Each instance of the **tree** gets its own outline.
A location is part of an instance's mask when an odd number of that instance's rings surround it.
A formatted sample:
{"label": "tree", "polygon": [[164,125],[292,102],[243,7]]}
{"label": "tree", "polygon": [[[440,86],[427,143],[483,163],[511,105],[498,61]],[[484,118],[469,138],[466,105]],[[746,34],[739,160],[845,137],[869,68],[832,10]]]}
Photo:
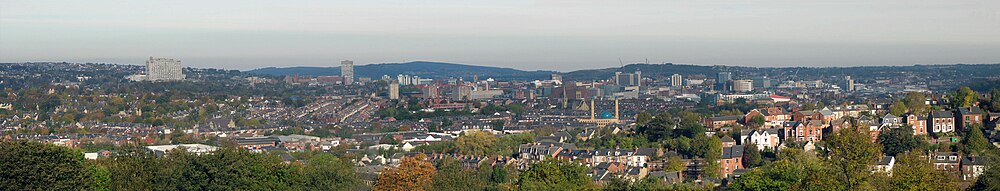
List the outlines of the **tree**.
{"label": "tree", "polygon": [[675,155],[668,157],[667,162],[667,163],[664,168],[664,171],[670,172],[683,170],[686,168],[687,164],[681,157],[677,155]]}
{"label": "tree", "polygon": [[744,146],[744,151],[742,160],[744,168],[754,168],[760,166],[763,162],[763,158],[761,153],[762,152],[757,149],[757,146],[753,143],[749,143]]}
{"label": "tree", "polygon": [[889,184],[874,185],[877,187],[886,187],[879,190],[949,190],[953,189],[955,185],[955,181],[953,177],[947,174],[947,172],[935,170],[932,165],[926,160],[921,159],[917,152],[903,154],[897,155],[897,162],[892,171],[892,175],[889,179]]}
{"label": "tree", "polygon": [[555,159],[551,159],[536,163],[531,165],[528,170],[524,171],[521,175],[518,181],[520,186],[520,190],[585,190],[593,187],[593,182],[586,174],[586,167],[580,165],[567,160]]}
{"label": "tree", "polygon": [[991,111],[996,112],[1000,112],[1000,89],[997,89],[995,88],[990,91],[990,102],[989,106]]}
{"label": "tree", "polygon": [[890,114],[894,115],[895,116],[900,116],[906,113],[907,108],[905,104],[904,104],[902,100],[895,100],[890,106],[889,110]]}
{"label": "tree", "polygon": [[981,124],[977,123],[971,125],[962,141],[964,147],[967,154],[975,153],[977,154],[981,154],[989,148],[993,147],[985,137],[984,133],[980,128]]}
{"label": "tree", "polygon": [[463,134],[463,135],[458,137],[455,141],[455,145],[459,152],[463,154],[473,155],[477,156],[481,156],[495,153],[496,149],[494,146],[497,139],[494,134],[483,131],[471,131]]}
{"label": "tree", "polygon": [[352,164],[348,161],[339,159],[331,154],[326,154],[324,153],[313,156],[303,170],[304,171],[305,185],[308,190],[356,190],[356,187],[360,181],[355,172]]}
{"label": "tree", "polygon": [[881,158],[881,147],[870,141],[869,136],[865,129],[856,126],[839,130],[830,137],[824,140],[828,150],[825,162],[830,169],[829,175],[835,183],[829,186],[836,186],[830,189],[841,190],[853,190],[870,189],[868,183],[870,179],[871,167]]}
{"label": "tree", "polygon": [[391,168],[383,170],[377,178],[374,190],[407,190],[422,191],[431,189],[432,182],[432,178],[436,173],[436,168],[430,162],[426,161],[426,156],[422,154],[417,154],[416,156],[410,157],[404,157],[399,167]]}
{"label": "tree", "polygon": [[0,180],[0,190],[87,190],[93,181],[87,176],[91,174],[84,165],[84,158],[82,153],[69,148],[33,142],[21,141],[5,141],[0,143]]}
{"label": "tree", "polygon": [[432,190],[443,190],[447,191],[452,190],[458,191],[459,190],[481,190],[485,187],[486,183],[483,179],[476,177],[476,173],[473,171],[465,170],[461,165],[459,161],[454,158],[447,157],[439,160],[437,167],[437,172],[433,177]]}
{"label": "tree", "polygon": [[989,190],[1000,190],[1000,168],[995,165],[990,168],[986,170],[983,174],[979,176],[976,182],[971,186],[970,190],[982,191]]}
{"label": "tree", "polygon": [[877,142],[883,146],[883,150],[886,155],[892,156],[896,156],[897,154],[907,152],[920,147],[923,142],[915,137],[911,126],[907,125],[899,128],[891,128],[887,130],[882,132],[877,138]]}
{"label": "tree", "polygon": [[963,86],[958,89],[954,95],[954,100],[952,104],[955,108],[962,107],[968,107],[972,106],[979,101],[979,94],[966,86]]}
{"label": "tree", "polygon": [[695,137],[694,141],[692,143],[692,151],[694,155],[703,158],[705,161],[703,170],[708,177],[719,177],[721,172],[721,164],[717,163],[721,159],[722,151],[722,146],[721,141],[719,138],[712,136],[713,137],[706,136],[702,134]]}
{"label": "tree", "polygon": [[925,114],[929,111],[929,107],[926,103],[926,97],[923,93],[917,92],[908,92],[903,100],[904,105],[908,107],[912,113],[921,114]]}
{"label": "tree", "polygon": [[765,122],[765,118],[761,115],[757,115],[751,118],[751,125],[754,127],[762,127]]}
{"label": "tree", "polygon": [[649,113],[645,111],[644,111],[637,114],[636,119],[637,124],[641,126],[642,125],[646,125],[653,120],[653,116]]}

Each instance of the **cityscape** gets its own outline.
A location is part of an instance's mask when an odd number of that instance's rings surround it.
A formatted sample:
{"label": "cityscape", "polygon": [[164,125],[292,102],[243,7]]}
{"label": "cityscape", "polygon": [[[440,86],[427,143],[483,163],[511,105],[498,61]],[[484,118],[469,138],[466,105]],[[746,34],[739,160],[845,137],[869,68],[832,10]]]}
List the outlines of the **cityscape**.
{"label": "cityscape", "polygon": [[[411,40],[430,44],[410,51],[429,55],[401,61],[379,61],[370,55],[393,53],[378,46],[358,46],[359,52],[311,54],[306,45],[268,55],[246,50],[258,45],[234,44],[232,50],[173,47],[172,42],[136,40],[129,31],[113,31],[122,38],[94,38],[109,44],[67,51],[37,38],[56,38],[46,33],[27,33],[35,27],[66,24],[28,19],[42,13],[4,8],[0,18],[0,118],[0,190],[1000,190],[1000,56],[997,34],[975,36],[974,41],[986,45],[972,57],[943,46],[941,56],[955,61],[905,62],[912,58],[931,58],[927,55],[898,58],[872,56],[876,64],[860,64],[851,58],[832,66],[799,61],[773,65],[759,64],[754,57],[741,62],[667,54],[696,62],[675,62],[668,58],[621,58],[580,61],[576,64],[517,62],[537,55],[511,50],[507,61],[489,61],[496,50],[473,45],[409,36],[397,39],[403,48]],[[486,23],[522,25],[484,18],[479,14],[452,10],[452,5],[517,18],[535,13],[494,13],[492,9],[513,7],[535,9],[547,2],[518,3],[500,5],[473,3],[419,4],[401,3],[401,7],[439,8],[444,16],[417,11],[412,22],[474,28],[483,26],[451,14],[475,17]],[[190,29],[166,22],[136,31],[151,31],[204,41],[203,47],[218,46],[207,32],[177,32]],[[268,30],[247,28],[220,10],[195,16],[225,26],[235,37],[246,30],[271,35]],[[287,10],[314,11],[306,7],[269,5],[246,17],[309,18],[337,15],[289,14]],[[382,13],[374,8],[401,9],[386,2],[331,4],[317,3],[315,9],[370,8],[361,13]],[[523,47],[494,42],[487,45],[527,51],[544,43],[565,43],[567,53],[588,48],[553,37],[529,37],[543,42]],[[555,13],[592,19],[575,11],[606,8],[646,11],[632,6],[597,3]],[[118,26],[63,18],[85,36],[93,26]],[[265,18],[257,23],[277,28],[296,27],[309,19],[276,26]],[[457,57],[439,57],[430,51],[445,45]],[[3,7],[40,8],[30,2],[2,2]],[[156,42],[121,50],[113,44],[124,42]],[[995,22],[982,29],[955,29],[969,34],[998,29]],[[374,21],[350,26],[383,26],[380,17],[366,16]],[[526,25],[557,24],[540,15],[538,23],[521,20]],[[823,12],[840,7],[807,5],[797,5]],[[307,42],[262,40],[277,46]],[[739,5],[735,7],[776,9],[783,6]],[[444,34],[465,38],[477,32],[457,32]],[[256,64],[271,57],[290,61]],[[560,25],[540,33],[580,26]],[[384,35],[375,27],[356,30]],[[365,41],[371,36],[350,36],[350,40]],[[64,46],[77,46],[71,34]],[[180,9],[185,13],[204,13],[199,9]],[[121,51],[121,55],[105,55],[100,51]],[[89,19],[117,15],[103,12]],[[996,8],[998,3],[974,4]],[[419,37],[422,28],[409,28]],[[831,51],[824,55],[855,53]],[[171,15],[169,20],[190,21]]]}

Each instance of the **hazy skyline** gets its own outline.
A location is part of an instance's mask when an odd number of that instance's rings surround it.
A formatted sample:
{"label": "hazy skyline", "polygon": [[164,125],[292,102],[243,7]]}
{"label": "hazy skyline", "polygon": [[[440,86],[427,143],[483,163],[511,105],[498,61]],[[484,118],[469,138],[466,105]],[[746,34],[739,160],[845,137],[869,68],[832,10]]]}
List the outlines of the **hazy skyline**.
{"label": "hazy skyline", "polygon": [[522,69],[562,71],[619,66],[619,58],[628,63],[641,62],[648,58],[651,63],[673,62],[706,65],[773,66],[830,66],[995,63],[1000,62],[1000,0],[926,1],[902,0],[872,1],[849,0],[819,3],[789,0],[773,1],[599,1],[587,0],[565,1],[554,0],[458,1],[393,1],[385,0],[351,1],[18,1],[0,0],[0,62],[55,61],[141,64],[150,56],[181,59],[185,66],[236,69],[250,69],[271,66],[339,66],[340,60],[350,59],[359,65],[425,60]]}

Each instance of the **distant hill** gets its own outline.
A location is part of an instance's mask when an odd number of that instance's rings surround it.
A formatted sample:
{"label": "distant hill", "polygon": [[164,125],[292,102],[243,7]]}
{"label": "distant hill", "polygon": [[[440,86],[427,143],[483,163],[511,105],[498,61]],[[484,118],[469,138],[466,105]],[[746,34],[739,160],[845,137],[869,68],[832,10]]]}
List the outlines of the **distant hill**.
{"label": "distant hill", "polygon": [[666,77],[674,74],[689,75],[704,75],[712,77],[720,71],[720,69],[714,66],[684,65],[668,63],[663,64],[630,64],[620,68],[593,69],[589,70],[579,70],[570,72],[563,74],[563,77],[568,80],[582,80],[586,81],[591,80],[602,80],[610,78],[617,71],[621,71],[627,73],[638,71],[642,72],[643,77]]}
{"label": "distant hill", "polygon": [[[452,77],[459,77],[470,79],[477,74],[481,79],[490,78],[494,78],[500,80],[523,80],[548,79],[553,72],[551,71],[526,71],[509,68],[505,68],[449,63],[437,62],[415,61],[417,62],[397,63],[390,63],[359,65],[355,66],[355,75],[358,77],[370,77],[374,79],[379,79],[384,75],[388,75],[394,77],[400,74],[415,76],[419,76],[423,78],[434,78],[438,79]],[[290,67],[284,68],[268,67],[246,71],[250,73],[282,76],[295,74],[313,76],[340,75],[340,67]]]}

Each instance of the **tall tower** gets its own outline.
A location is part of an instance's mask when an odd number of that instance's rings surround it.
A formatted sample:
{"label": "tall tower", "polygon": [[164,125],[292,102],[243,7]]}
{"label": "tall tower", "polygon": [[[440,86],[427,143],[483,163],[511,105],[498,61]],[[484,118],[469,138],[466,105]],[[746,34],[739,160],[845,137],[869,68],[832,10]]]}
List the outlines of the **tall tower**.
{"label": "tall tower", "polygon": [[395,100],[399,99],[399,83],[395,81],[392,81],[389,85],[389,98],[393,100]]}
{"label": "tall tower", "polygon": [[619,112],[620,114],[619,105],[619,100],[616,96],[615,101],[615,113],[614,117],[615,121],[619,120]]}
{"label": "tall tower", "polygon": [[344,84],[346,85],[353,84],[354,80],[354,66],[353,61],[349,60],[345,60],[341,62],[341,75],[344,79]]}
{"label": "tall tower", "polygon": [[591,111],[591,120],[597,119],[596,118],[594,98],[592,98],[591,103],[590,109]]}

